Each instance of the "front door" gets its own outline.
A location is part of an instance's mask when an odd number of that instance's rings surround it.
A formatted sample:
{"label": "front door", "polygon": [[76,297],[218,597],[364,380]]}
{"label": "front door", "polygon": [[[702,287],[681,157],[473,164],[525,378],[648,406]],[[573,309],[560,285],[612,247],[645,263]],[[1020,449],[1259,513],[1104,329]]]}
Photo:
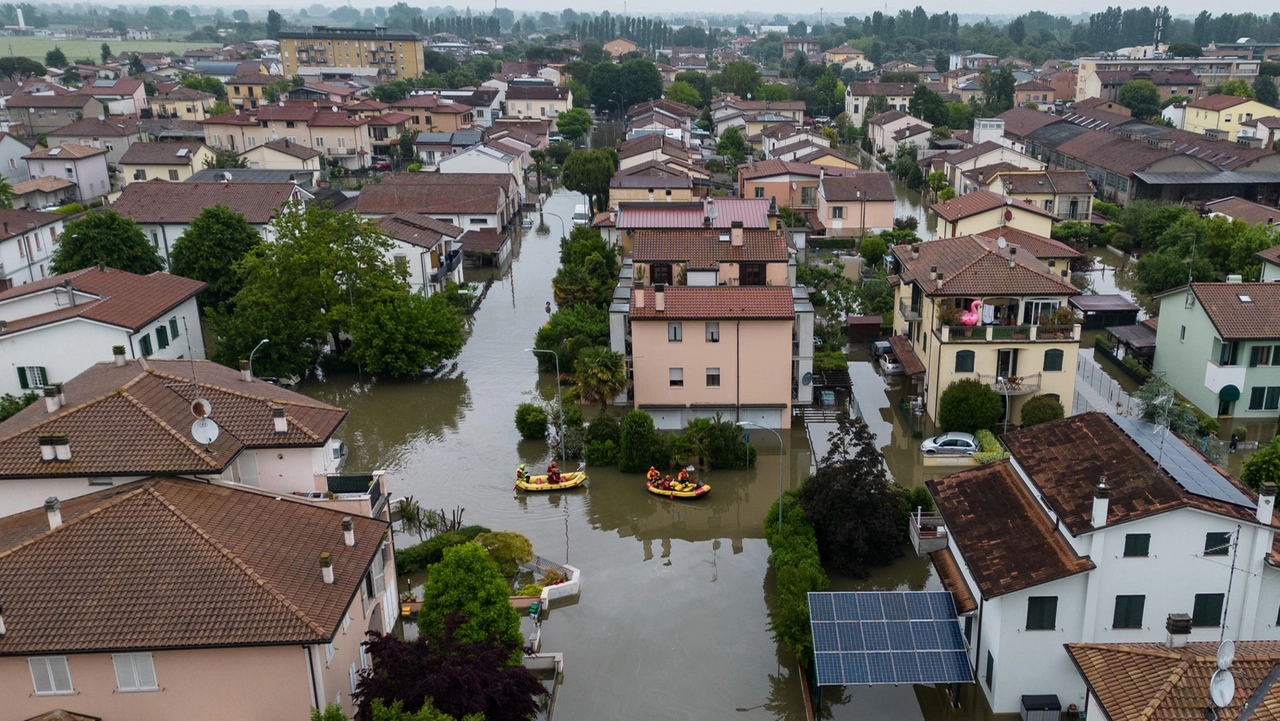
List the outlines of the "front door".
{"label": "front door", "polygon": [[765,285],[765,268],[764,264],[758,263],[743,263],[741,267],[740,285],[745,286],[761,286]]}
{"label": "front door", "polygon": [[1003,378],[1009,378],[1017,375],[1017,363],[1018,349],[1002,349],[998,351],[997,371],[996,376]]}

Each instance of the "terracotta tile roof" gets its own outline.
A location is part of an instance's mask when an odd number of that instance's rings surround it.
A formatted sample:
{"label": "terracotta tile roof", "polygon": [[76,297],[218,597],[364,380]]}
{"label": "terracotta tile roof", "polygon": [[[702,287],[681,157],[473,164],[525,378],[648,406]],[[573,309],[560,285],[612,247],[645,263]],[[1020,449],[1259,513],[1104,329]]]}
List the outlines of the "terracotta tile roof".
{"label": "terracotta tile roof", "polygon": [[[400,183],[384,183],[364,186],[356,200],[356,212],[363,214],[395,213],[406,210],[421,213],[469,213],[492,214],[499,213],[504,206],[504,190],[502,186],[490,184],[462,184],[460,180],[456,185]],[[463,178],[463,174],[449,174],[445,178]]]}
{"label": "terracotta tile roof", "polygon": [[56,145],[50,148],[41,149],[23,156],[24,159],[46,159],[50,158],[65,159],[81,159],[99,155],[104,155],[108,152],[104,149],[76,144],[65,144],[63,145]]}
{"label": "terracotta tile roof", "polygon": [[987,153],[1001,151],[1005,148],[1001,145],[993,141],[984,141],[984,142],[961,150],[944,154],[940,156],[947,164],[957,165],[978,158]]}
{"label": "terracotta tile roof", "polygon": [[931,552],[929,555],[944,589],[952,595],[956,608],[957,613],[962,615],[977,610],[977,602],[964,579],[963,575],[949,547],[938,551]]}
{"label": "terracotta tile roof", "polygon": [[746,230],[768,228],[768,211],[769,201],[765,199],[720,197],[704,201],[673,203],[658,202],[652,203],[621,203],[618,210],[617,227],[628,229],[700,229],[711,214],[712,202],[716,210],[712,223],[712,228],[729,229],[734,221],[742,221]]}
{"label": "terracotta tile roof", "polygon": [[310,120],[313,114],[317,112],[315,108],[310,102],[305,105],[286,104],[282,105],[270,104],[261,105],[253,114],[257,122],[269,121],[284,122],[290,121],[297,122],[306,122]]}
{"label": "terracotta tile roof", "polygon": [[[1280,246],[1272,246],[1272,247],[1259,252],[1255,254],[1255,257],[1270,262],[1270,263],[1280,265]],[[16,190],[17,186],[15,186],[15,194]]]}
{"label": "terracotta tile roof", "polygon": [[1210,202],[1205,204],[1205,210],[1211,213],[1218,213],[1234,219],[1242,220],[1252,225],[1267,224],[1272,225],[1280,223],[1280,208],[1262,205],[1233,196]]}
{"label": "terracotta tile roof", "polygon": [[[1019,169],[999,172],[998,177],[1004,182],[1006,191],[1012,194],[1075,194],[1092,195],[1093,187],[1085,171],[1030,171]],[[996,176],[992,175],[989,179],[993,182]]]}
{"label": "terracotta tile roof", "polygon": [[911,117],[907,114],[897,110],[890,110],[876,115],[868,121],[870,125],[883,126],[898,120]]}
{"label": "terracotta tile roof", "polygon": [[1039,215],[1057,220],[1053,214],[1031,203],[988,191],[980,189],[951,199],[935,203],[930,207],[941,219],[952,222],[993,210],[1006,205],[1035,213]]}
{"label": "terracotta tile roof", "polygon": [[635,104],[628,108],[626,112],[627,117],[635,116],[655,110],[660,110],[680,117],[697,118],[699,114],[698,108],[663,98]]}
{"label": "terracotta tile roof", "polygon": [[291,141],[286,138],[280,139],[264,143],[260,146],[304,160],[323,155],[322,152]]}
{"label": "terracotta tile roof", "polygon": [[121,158],[120,163],[134,165],[191,165],[198,151],[205,146],[201,142],[168,141],[153,143],[132,143]]}
{"label": "terracotta tile roof", "polygon": [[380,112],[390,107],[391,104],[368,98],[367,98],[345,105],[345,109],[352,111],[371,111]]}
{"label": "terracotta tile roof", "polygon": [[1066,259],[1084,258],[1083,254],[1058,241],[1021,230],[1010,226],[1002,228],[993,228],[977,234],[980,238],[998,239],[1002,234],[1008,243],[1015,245],[1038,259]]}
{"label": "terracotta tile roof", "polygon": [[11,190],[15,196],[22,196],[36,191],[47,193],[62,189],[75,187],[75,183],[65,178],[50,176],[44,176],[13,185]]}
{"label": "terracotta tile roof", "polygon": [[[1106,415],[1096,412],[1082,414],[1005,434],[1002,441],[1072,536],[1091,531],[1092,492],[1103,475],[1112,492],[1109,503],[1108,526],[1184,507],[1194,508],[1256,525],[1256,517],[1253,509],[1192,494],[1186,491],[1170,476]],[[1218,469],[1224,478],[1252,501],[1258,496],[1236,479]],[[1172,435],[1167,442],[1183,443]]]}
{"label": "terracotta tile roof", "polygon": [[688,158],[688,151],[682,145],[664,136],[653,134],[640,136],[624,142],[618,149],[619,159],[624,159],[650,152],[660,151],[667,156],[679,158]]}
{"label": "terracotta tile roof", "polygon": [[81,109],[87,104],[94,101],[93,97],[72,94],[62,95],[32,95],[18,94],[9,98],[6,103],[6,107],[13,108],[55,108],[60,109],[64,108]]}
{"label": "terracotta tile roof", "polygon": [[367,118],[347,114],[343,112],[316,111],[307,122],[309,127],[349,127],[353,128],[362,126],[372,122]]}
{"label": "terracotta tile roof", "polygon": [[4,228],[4,232],[0,232],[0,239],[6,239],[29,231],[29,224],[38,228],[65,220],[63,216],[57,214],[40,212],[22,209],[0,208],[0,228]]}
{"label": "terracotta tile roof", "polygon": [[731,235],[732,229],[699,229],[689,230],[659,230],[641,229],[634,232],[633,258],[638,262],[686,262],[692,270],[716,268],[718,262],[786,262],[789,257],[785,236],[782,232],[765,229],[743,229],[743,245],[734,246],[730,240],[720,238]]}
{"label": "terracotta tile roof", "polygon": [[1223,340],[1280,339],[1280,285],[1268,282],[1253,282],[1249,283],[1192,283],[1191,287],[1206,313]]}
{"label": "terracotta tile roof", "polygon": [[179,100],[212,100],[217,98],[214,94],[189,88],[179,86],[167,92],[157,93],[152,99],[152,101]]}
{"label": "terracotta tile roof", "polygon": [[[655,295],[653,287],[633,290],[630,312],[632,320],[688,320],[711,319],[776,320],[790,320],[794,318],[794,304],[790,288],[766,286],[668,286],[665,291],[665,309],[661,313],[654,309]],[[635,295],[643,291],[645,300],[643,308],[635,306]]]}
{"label": "terracotta tile roof", "polygon": [[[63,502],[63,524],[52,531],[38,526],[43,508],[0,519],[0,534],[11,542],[0,555],[0,600],[4,607],[7,632],[0,640],[0,655],[141,649],[324,643],[336,634],[388,529],[387,521],[352,515],[357,545],[346,547],[341,528],[344,513],[274,494],[176,478],[151,478]],[[324,584],[319,566],[319,553],[330,552],[336,583]],[[56,615],[47,612],[52,604],[61,610]],[[19,539],[14,527],[30,535]]]}
{"label": "terracotta tile roof", "polygon": [[258,123],[251,114],[244,113],[239,110],[228,112],[198,121],[200,124],[219,125],[258,126]]}
{"label": "terracotta tile roof", "polygon": [[681,122],[677,119],[664,114],[651,112],[628,120],[631,127],[643,127],[650,124],[657,124],[667,128],[677,128],[681,127]]}
{"label": "terracotta tile roof", "polygon": [[131,184],[126,186],[113,206],[115,211],[140,223],[161,223],[180,224],[189,223],[206,207],[222,205],[244,216],[247,222],[258,225],[269,223],[283,205],[297,196],[297,186],[291,183],[181,182],[154,181],[144,184]]}
{"label": "terracotta tile roof", "polygon": [[[1158,643],[1114,644],[1066,643],[1067,652],[1107,717],[1113,719],[1141,719],[1145,721],[1186,721],[1204,718],[1209,682],[1216,669],[1217,642],[1192,642],[1177,650]],[[1280,661],[1280,641],[1237,641],[1231,672],[1235,679],[1235,695],[1227,708],[1217,709],[1217,718],[1227,721],[1243,718],[1246,704],[1255,706],[1248,718],[1260,721],[1280,720],[1280,685],[1269,680],[1269,676]]]}
{"label": "terracotta tile roof", "polygon": [[831,172],[832,169],[821,166],[789,161],[771,159],[755,162],[754,164],[739,166],[739,177],[747,180],[785,174],[792,174],[817,178],[825,172]]}
{"label": "terracotta tile roof", "polygon": [[402,212],[377,219],[378,226],[389,236],[406,243],[428,249],[432,248],[444,237],[456,238],[463,234],[463,229],[421,214],[408,212]]}
{"label": "terracotta tile roof", "polygon": [[126,137],[130,135],[137,135],[143,132],[138,120],[129,118],[110,117],[100,120],[96,118],[86,118],[48,133],[53,138],[70,137]]}
{"label": "terracotta tile roof", "polygon": [[[901,268],[902,281],[919,283],[926,295],[975,297],[997,295],[1076,295],[1079,291],[1040,261],[1026,253],[1014,253],[1014,267],[1009,267],[1011,249],[1000,250],[987,240],[970,235],[918,243],[919,258],[911,260],[911,245],[898,245],[891,249]],[[934,267],[944,276],[941,290],[930,276]]]}
{"label": "terracotta tile roof", "polygon": [[[193,365],[189,360],[128,361],[124,367],[99,362],[63,385],[67,403],[50,415],[44,403],[33,404],[0,425],[0,477],[41,477],[145,475],[155,473],[221,473],[244,448],[322,447],[348,412],[262,381],[244,383],[239,372],[205,360],[193,362],[202,397],[209,400],[222,433],[206,450],[189,438],[194,387],[190,384]],[[72,450],[72,460],[53,464],[42,462],[37,436],[43,433],[67,433]],[[272,405],[284,405],[289,422],[286,434],[276,434],[271,413]]]}
{"label": "terracotta tile roof", "polygon": [[915,350],[910,340],[904,336],[894,335],[889,340],[891,349],[903,367],[906,375],[917,375],[925,372],[925,367]]}
{"label": "terracotta tile roof", "polygon": [[0,303],[67,284],[93,299],[79,298],[76,304],[45,313],[16,318],[0,304],[0,314],[8,317],[7,327],[0,336],[6,336],[72,318],[82,318],[137,331],[204,289],[206,283],[160,272],[143,276],[113,269],[100,270],[97,266],[56,276],[34,283],[18,286],[0,293]]}
{"label": "terracotta tile roof", "polygon": [[895,142],[900,142],[912,137],[918,136],[930,132],[931,127],[916,123],[897,130],[893,133],[892,138]]}
{"label": "terracotta tile roof", "polygon": [[1079,556],[1058,532],[1018,477],[1008,461],[1001,461],[926,482],[953,540],[977,585],[982,598],[988,599],[1087,571],[1095,567],[1090,560]]}
{"label": "terracotta tile roof", "polygon": [[508,236],[493,229],[470,230],[461,235],[459,241],[465,252],[486,252],[497,253],[508,241]]}
{"label": "terracotta tile roof", "polygon": [[686,175],[675,176],[667,175],[631,175],[615,174],[610,181],[610,188],[642,189],[647,188],[660,189],[693,189],[693,179]]}
{"label": "terracotta tile roof", "polygon": [[898,97],[913,95],[916,85],[908,83],[850,83],[847,87],[846,95],[856,97],[865,97],[879,95]]}
{"label": "terracotta tile roof", "polygon": [[1028,108],[1016,107],[1002,113],[996,117],[1005,121],[1005,134],[1016,137],[1024,137],[1032,131],[1044,126],[1061,121],[1059,117]]}
{"label": "terracotta tile roof", "polygon": [[892,183],[887,173],[871,172],[851,172],[847,175],[824,177],[821,182],[822,194],[828,202],[834,201],[838,202],[853,201],[857,198],[868,201],[894,201],[895,197]]}
{"label": "terracotta tile roof", "polygon": [[[812,150],[811,150],[794,158],[794,162],[809,164],[816,164],[819,159],[826,157],[833,157],[850,163],[857,167],[858,163],[854,160],[827,147],[814,145]],[[776,152],[790,152],[793,148],[789,146]]]}
{"label": "terracotta tile roof", "polygon": [[80,87],[76,92],[81,95],[104,97],[121,97],[135,94],[139,89],[143,88],[143,81],[133,78],[120,78],[111,80],[97,79],[90,80]]}
{"label": "terracotta tile roof", "polygon": [[381,126],[393,126],[406,123],[412,120],[411,116],[407,114],[399,112],[388,112],[383,114],[371,116],[368,120],[370,125]]}
{"label": "terracotta tile roof", "polygon": [[1188,107],[1206,110],[1217,111],[1228,109],[1247,102],[1250,98],[1239,97],[1223,94],[1209,95],[1199,98],[1188,103]]}
{"label": "terracotta tile roof", "polygon": [[50,711],[25,720],[28,721],[103,721],[100,717],[86,715],[62,710],[61,708]]}

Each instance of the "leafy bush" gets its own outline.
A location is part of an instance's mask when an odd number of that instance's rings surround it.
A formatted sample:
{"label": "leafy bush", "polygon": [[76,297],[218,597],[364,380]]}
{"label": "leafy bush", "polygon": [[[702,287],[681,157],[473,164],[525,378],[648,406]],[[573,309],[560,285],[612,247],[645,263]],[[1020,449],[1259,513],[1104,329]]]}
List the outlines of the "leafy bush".
{"label": "leafy bush", "polygon": [[611,440],[588,442],[584,449],[584,459],[589,466],[611,466],[618,463],[619,455],[618,444]]}
{"label": "leafy bush", "polygon": [[1243,441],[1247,439],[1248,432],[1246,428],[1242,426],[1234,428],[1232,432],[1232,437],[1239,441]]}
{"label": "leafy bush", "polygon": [[984,429],[979,431],[974,435],[980,450],[972,455],[976,462],[984,464],[990,463],[1008,458],[1010,454],[1007,453],[991,431]]}
{"label": "leafy bush", "polygon": [[655,465],[654,451],[659,442],[652,418],[645,411],[634,410],[626,414],[621,426],[619,456],[619,467],[622,472],[633,473],[647,471],[650,465]]}
{"label": "leafy bush", "polygon": [[1152,372],[1147,369],[1130,356],[1125,356],[1120,363],[1132,371],[1144,381],[1152,376]]}
{"label": "leafy bush", "polygon": [[607,466],[617,464],[618,460],[619,447],[621,440],[621,425],[619,419],[615,416],[601,412],[587,426],[584,438],[584,457],[589,466]]}
{"label": "leafy bush", "polygon": [[0,421],[6,420],[33,403],[38,399],[38,395],[34,392],[28,392],[19,396],[15,396],[11,394],[6,394],[0,397]]}
{"label": "leafy bush", "polygon": [[863,239],[858,250],[860,255],[868,266],[876,266],[883,262],[888,250],[885,240],[877,236],[870,236]]}
{"label": "leafy bush", "polygon": [[521,564],[532,560],[534,554],[532,545],[528,538],[518,533],[510,531],[481,533],[473,539],[488,552],[490,559],[496,563],[504,576],[509,577],[514,576]]}
{"label": "leafy bush", "polygon": [[1199,420],[1198,431],[1202,437],[1215,436],[1220,432],[1220,424],[1215,418],[1206,417]]}
{"label": "leafy bush", "polygon": [[775,569],[778,594],[777,599],[769,611],[770,625],[775,641],[786,646],[800,659],[808,659],[812,651],[812,640],[809,620],[808,593],[826,591],[828,583],[821,561],[815,532],[799,505],[797,491],[791,489],[784,496],[785,509],[782,513],[783,522],[779,524],[780,509],[777,502],[773,503],[764,523],[765,536],[771,551],[769,563]]}
{"label": "leafy bush", "polygon": [[1047,396],[1035,396],[1027,401],[1023,406],[1021,413],[1022,428],[1027,428],[1051,421],[1061,419],[1065,416],[1064,408],[1058,400]]}
{"label": "leafy bush", "polygon": [[527,440],[540,440],[546,438],[548,430],[548,414],[541,406],[531,403],[522,403],[516,408],[515,419],[515,424],[522,437]]}
{"label": "leafy bush", "polygon": [[848,370],[848,361],[842,351],[819,351],[814,354],[813,365],[813,371],[844,371]]}
{"label": "leafy bush", "polygon": [[1002,397],[988,386],[975,379],[963,379],[954,382],[944,390],[939,401],[938,422],[940,429],[944,432],[958,431],[973,433],[981,429],[990,429],[1003,418],[1004,411]]}
{"label": "leafy bush", "polygon": [[904,491],[904,505],[898,520],[898,527],[904,541],[909,540],[910,536],[910,517],[919,509],[926,514],[932,513],[935,507],[932,497],[927,488],[923,486],[917,486]]}
{"label": "leafy bush", "polygon": [[488,528],[476,525],[464,527],[456,531],[442,533],[424,542],[396,550],[396,570],[401,573],[412,573],[423,570],[429,566],[442,561],[444,549],[470,542],[480,535],[491,532]]}
{"label": "leafy bush", "polygon": [[528,584],[518,589],[515,593],[516,596],[540,596],[543,589],[543,587],[536,584]]}
{"label": "leafy bush", "polygon": [[1280,435],[1269,443],[1262,445],[1247,459],[1243,463],[1243,471],[1240,477],[1247,485],[1255,490],[1259,489],[1264,483],[1280,483]]}

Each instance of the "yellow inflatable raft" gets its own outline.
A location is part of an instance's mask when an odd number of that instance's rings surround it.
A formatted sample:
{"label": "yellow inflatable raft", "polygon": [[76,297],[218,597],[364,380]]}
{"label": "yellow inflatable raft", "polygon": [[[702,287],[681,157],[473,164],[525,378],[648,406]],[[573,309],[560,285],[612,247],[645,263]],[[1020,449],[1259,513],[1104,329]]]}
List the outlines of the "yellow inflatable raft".
{"label": "yellow inflatable raft", "polygon": [[587,476],[585,472],[578,471],[561,474],[561,482],[557,484],[547,484],[547,475],[532,476],[525,480],[516,481],[515,487],[520,490],[537,492],[544,491],[562,490],[580,486],[586,482]]}
{"label": "yellow inflatable raft", "polygon": [[670,498],[697,498],[707,494],[710,490],[710,485],[704,484],[699,487],[692,483],[673,483],[671,489],[664,489],[653,483],[647,482],[647,489],[653,494]]}

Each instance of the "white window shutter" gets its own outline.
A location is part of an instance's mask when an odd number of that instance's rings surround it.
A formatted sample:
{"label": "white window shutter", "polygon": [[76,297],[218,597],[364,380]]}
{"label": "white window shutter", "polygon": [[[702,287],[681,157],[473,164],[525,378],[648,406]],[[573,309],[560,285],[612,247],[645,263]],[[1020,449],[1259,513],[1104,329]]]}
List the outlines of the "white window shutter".
{"label": "white window shutter", "polygon": [[158,684],[155,673],[153,657],[151,653],[139,653],[133,655],[135,672],[137,676],[138,688],[145,690],[158,688]]}
{"label": "white window shutter", "polygon": [[113,654],[113,660],[117,681],[117,688],[121,691],[129,691],[138,689],[138,681],[132,654]]}
{"label": "white window shutter", "polygon": [[47,659],[41,658],[29,659],[29,666],[32,674],[35,691],[38,694],[45,694],[53,692],[53,686],[48,667]]}
{"label": "white window shutter", "polygon": [[50,675],[53,682],[54,691],[60,693],[71,693],[73,690],[66,657],[53,657],[48,659],[49,663]]}
{"label": "white window shutter", "polygon": [[349,667],[349,674],[351,686],[351,693],[354,695],[356,691],[358,676],[357,664],[354,660]]}

